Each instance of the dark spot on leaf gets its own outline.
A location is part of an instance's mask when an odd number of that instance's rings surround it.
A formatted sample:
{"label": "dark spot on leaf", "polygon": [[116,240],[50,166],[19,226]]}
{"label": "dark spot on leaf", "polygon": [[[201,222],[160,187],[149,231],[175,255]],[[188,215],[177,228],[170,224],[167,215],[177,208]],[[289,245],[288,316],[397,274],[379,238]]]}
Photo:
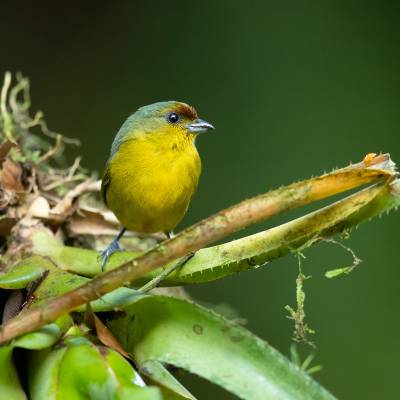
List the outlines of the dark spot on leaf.
{"label": "dark spot on leaf", "polygon": [[202,326],[198,324],[194,324],[192,328],[194,333],[200,335],[203,333],[203,328]]}

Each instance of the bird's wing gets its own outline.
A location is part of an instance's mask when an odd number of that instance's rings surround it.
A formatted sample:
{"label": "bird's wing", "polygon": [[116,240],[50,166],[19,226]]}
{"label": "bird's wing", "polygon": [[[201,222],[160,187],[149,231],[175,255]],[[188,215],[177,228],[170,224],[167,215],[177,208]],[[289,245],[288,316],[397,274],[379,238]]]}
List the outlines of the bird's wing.
{"label": "bird's wing", "polygon": [[101,193],[103,200],[107,207],[107,200],[106,193],[107,195],[107,190],[111,182],[111,177],[109,165],[107,164],[105,168],[104,173],[102,178],[101,189]]}

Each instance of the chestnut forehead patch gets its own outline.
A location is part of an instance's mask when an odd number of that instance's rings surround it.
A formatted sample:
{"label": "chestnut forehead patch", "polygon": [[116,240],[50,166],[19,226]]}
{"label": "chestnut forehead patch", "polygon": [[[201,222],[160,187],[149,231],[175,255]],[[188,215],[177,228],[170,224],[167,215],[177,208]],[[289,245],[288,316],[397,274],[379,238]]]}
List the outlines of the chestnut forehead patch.
{"label": "chestnut forehead patch", "polygon": [[198,118],[198,116],[197,112],[194,107],[191,106],[186,104],[180,104],[175,108],[175,112],[176,112],[184,117],[185,117],[191,120],[194,120]]}

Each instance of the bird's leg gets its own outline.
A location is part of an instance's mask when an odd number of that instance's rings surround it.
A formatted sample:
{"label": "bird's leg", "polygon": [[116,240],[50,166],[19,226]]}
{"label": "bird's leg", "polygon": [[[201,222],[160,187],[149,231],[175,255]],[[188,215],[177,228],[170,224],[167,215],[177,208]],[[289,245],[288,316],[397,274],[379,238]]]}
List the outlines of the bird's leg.
{"label": "bird's leg", "polygon": [[119,241],[122,237],[126,230],[126,228],[122,228],[120,232],[118,234],[110,244],[110,245],[103,250],[100,255],[101,261],[102,271],[104,272],[107,261],[110,256],[114,253],[121,250],[119,243]]}
{"label": "bird's leg", "polygon": [[162,273],[151,280],[143,286],[142,287],[138,289],[141,293],[145,293],[153,289],[159,285],[166,277],[174,271],[180,268],[190,260],[195,254],[196,253],[190,253],[183,257],[177,262],[166,268]]}

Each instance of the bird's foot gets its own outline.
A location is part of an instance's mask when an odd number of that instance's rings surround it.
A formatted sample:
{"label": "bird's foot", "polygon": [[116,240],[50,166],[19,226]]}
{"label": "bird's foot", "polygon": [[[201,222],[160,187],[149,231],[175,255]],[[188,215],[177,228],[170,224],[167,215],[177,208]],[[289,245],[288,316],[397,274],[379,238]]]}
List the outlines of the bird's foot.
{"label": "bird's foot", "polygon": [[121,248],[119,244],[118,240],[113,240],[108,247],[107,247],[100,253],[99,258],[101,261],[101,265],[103,273],[105,269],[105,267],[109,258],[112,254],[116,252],[121,251]]}

